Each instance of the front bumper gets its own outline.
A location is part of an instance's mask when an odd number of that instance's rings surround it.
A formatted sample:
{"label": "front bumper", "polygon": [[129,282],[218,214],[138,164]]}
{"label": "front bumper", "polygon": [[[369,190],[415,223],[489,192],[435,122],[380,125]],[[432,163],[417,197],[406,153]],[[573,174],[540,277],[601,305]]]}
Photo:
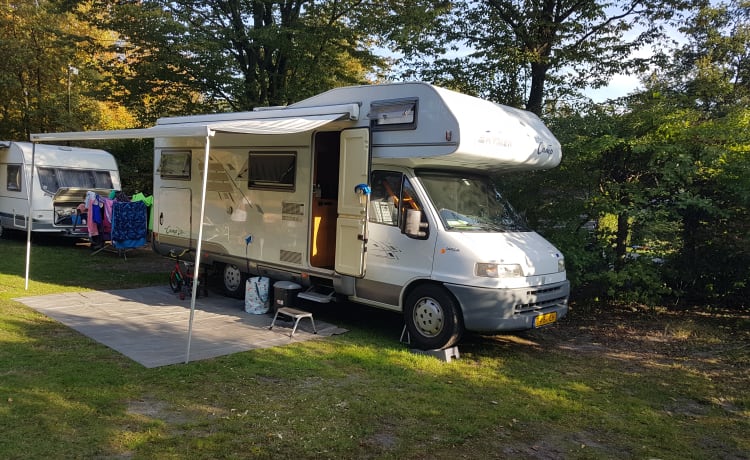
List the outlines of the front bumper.
{"label": "front bumper", "polygon": [[451,284],[445,285],[458,300],[462,308],[465,330],[477,332],[505,332],[525,330],[534,328],[534,321],[537,316],[555,312],[557,321],[568,313],[569,282],[567,281],[539,286],[510,289],[491,289]]}

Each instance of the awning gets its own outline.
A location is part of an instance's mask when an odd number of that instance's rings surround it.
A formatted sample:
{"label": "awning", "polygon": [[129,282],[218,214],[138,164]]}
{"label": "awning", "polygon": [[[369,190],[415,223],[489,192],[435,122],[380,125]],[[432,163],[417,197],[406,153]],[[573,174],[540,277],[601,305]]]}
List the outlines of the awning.
{"label": "awning", "polygon": [[[359,104],[345,104],[340,105],[294,108],[268,108],[251,112],[179,117],[160,119],[155,127],[142,129],[33,134],[29,138],[34,142],[32,150],[31,174],[33,178],[36,146],[36,142],[148,138],[187,137],[201,137],[205,140],[203,165],[209,164],[210,148],[210,138],[218,132],[273,135],[305,132],[339,119],[357,120],[359,116]],[[203,173],[200,212],[200,224],[195,252],[194,273],[200,273],[208,175],[208,168],[204,168]],[[191,342],[198,283],[193,283],[185,362],[189,362]],[[26,289],[28,289],[31,250],[32,219],[28,219],[27,232]],[[28,187],[28,216],[31,215],[32,187]]]}
{"label": "awning", "polygon": [[154,127],[142,129],[135,129],[31,134],[30,138],[32,142],[64,141],[180,137],[200,137],[213,136],[218,132],[272,135],[297,133],[309,131],[336,120],[343,119],[356,120],[359,116],[359,106],[355,104],[302,108],[293,108],[267,109],[251,112],[209,115],[200,117],[202,121],[187,121],[198,117],[180,117],[163,119]]}

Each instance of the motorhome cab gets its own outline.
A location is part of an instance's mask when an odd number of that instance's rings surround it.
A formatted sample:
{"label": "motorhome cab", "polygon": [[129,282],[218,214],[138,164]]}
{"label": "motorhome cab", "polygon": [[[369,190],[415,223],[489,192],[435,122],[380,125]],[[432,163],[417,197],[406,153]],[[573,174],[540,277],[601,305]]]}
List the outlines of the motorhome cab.
{"label": "motorhome cab", "polygon": [[[83,237],[88,236],[84,218],[77,211],[78,204],[83,203],[87,190],[106,195],[120,188],[119,171],[114,157],[106,151],[94,149],[38,144],[34,153],[30,142],[0,142],[0,235],[3,230],[26,230],[26,223],[29,210],[29,187],[33,187],[31,211],[33,232],[64,236]],[[34,156],[35,173],[31,177],[32,152]]]}
{"label": "motorhome cab", "polygon": [[566,315],[569,289],[563,256],[555,247],[527,227],[495,187],[492,178],[502,173],[555,167],[562,157],[559,143],[536,115],[422,83],[393,84],[339,88],[286,107],[265,108],[251,112],[160,119],[155,127],[131,134],[155,138],[154,248],[164,255],[172,248],[196,247],[204,180],[206,185],[201,257],[221,272],[225,291],[240,296],[248,275],[263,275],[275,280],[290,280],[306,287],[299,297],[323,303],[336,297],[403,313],[412,345],[429,350],[454,346],[465,330],[491,333],[543,327]]}

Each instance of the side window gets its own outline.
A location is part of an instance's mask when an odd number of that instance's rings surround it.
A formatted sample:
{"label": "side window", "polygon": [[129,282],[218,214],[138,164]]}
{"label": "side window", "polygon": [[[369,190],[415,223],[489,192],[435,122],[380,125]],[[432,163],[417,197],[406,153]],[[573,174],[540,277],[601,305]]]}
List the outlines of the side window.
{"label": "side window", "polygon": [[162,151],[160,158],[159,172],[161,178],[188,180],[191,178],[191,151]]}
{"label": "side window", "polygon": [[15,191],[17,192],[22,190],[21,173],[21,165],[7,165],[7,191]]}
{"label": "side window", "polygon": [[296,167],[296,152],[291,151],[287,152],[254,152],[250,151],[248,159],[248,167],[249,171],[248,180],[248,188],[294,191],[295,187]]}
{"label": "side window", "polygon": [[388,171],[373,171],[371,175],[371,190],[370,201],[369,222],[398,226],[398,204],[400,199],[401,193],[402,174]]}

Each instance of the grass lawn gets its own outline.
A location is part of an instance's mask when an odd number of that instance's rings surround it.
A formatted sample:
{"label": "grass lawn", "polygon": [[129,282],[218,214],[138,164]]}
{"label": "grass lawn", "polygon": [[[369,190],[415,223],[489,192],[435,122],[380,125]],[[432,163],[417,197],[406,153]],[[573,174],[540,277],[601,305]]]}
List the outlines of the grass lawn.
{"label": "grass lawn", "polygon": [[568,318],[548,329],[516,335],[466,337],[459,346],[461,358],[450,363],[410,353],[398,340],[401,324],[397,315],[346,304],[317,309],[316,316],[351,330],[346,335],[166,367],[148,369],[11,299],[54,292],[132,287],[166,283],[171,263],[145,251],[123,259],[109,253],[90,257],[88,248],[62,245],[33,245],[30,291],[24,291],[25,241],[0,238],[0,459],[57,458],[392,458],[396,459],[483,458],[741,459],[750,456],[750,321],[745,311],[732,314],[627,310],[614,307],[605,311],[575,304]]}

